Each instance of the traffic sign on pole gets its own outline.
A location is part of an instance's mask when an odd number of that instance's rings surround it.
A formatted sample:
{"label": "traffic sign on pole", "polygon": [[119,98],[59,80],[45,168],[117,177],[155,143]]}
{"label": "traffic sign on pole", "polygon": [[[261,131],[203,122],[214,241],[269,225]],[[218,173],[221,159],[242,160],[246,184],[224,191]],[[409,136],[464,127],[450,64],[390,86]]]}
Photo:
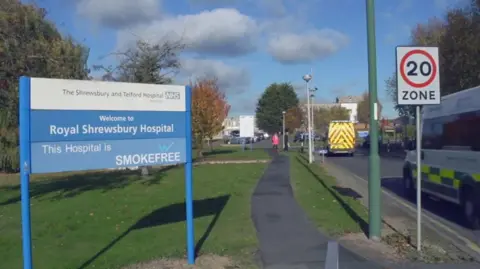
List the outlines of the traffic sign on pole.
{"label": "traffic sign on pole", "polygon": [[397,73],[398,105],[419,105],[440,104],[440,83],[439,66],[438,47],[410,47],[400,46],[396,48],[397,68]]}
{"label": "traffic sign on pole", "polygon": [[438,47],[402,47],[400,46],[396,48],[397,68],[397,99],[398,105],[416,105],[416,174],[414,177],[416,181],[417,211],[417,250],[421,252],[422,246],[422,235],[421,231],[422,205],[421,196],[422,184],[422,136],[421,105],[437,105],[441,103]]}

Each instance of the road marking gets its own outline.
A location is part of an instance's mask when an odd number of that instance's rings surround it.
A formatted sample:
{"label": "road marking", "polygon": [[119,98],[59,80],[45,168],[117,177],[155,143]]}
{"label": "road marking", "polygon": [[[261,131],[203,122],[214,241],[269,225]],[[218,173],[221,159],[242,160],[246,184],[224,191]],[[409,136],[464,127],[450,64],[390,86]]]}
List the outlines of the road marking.
{"label": "road marking", "polygon": [[[423,214],[423,216],[435,224],[439,226],[443,229],[455,236],[462,241],[468,247],[479,254],[480,254],[480,246],[479,246],[474,242],[473,242],[469,239],[461,235],[447,226],[427,214]],[[382,192],[387,195],[395,201],[400,204],[411,210],[416,212],[416,208],[405,202],[395,195],[387,191],[382,188]],[[352,173],[351,173],[354,177],[360,180],[364,180],[365,181],[366,180],[362,178]]]}

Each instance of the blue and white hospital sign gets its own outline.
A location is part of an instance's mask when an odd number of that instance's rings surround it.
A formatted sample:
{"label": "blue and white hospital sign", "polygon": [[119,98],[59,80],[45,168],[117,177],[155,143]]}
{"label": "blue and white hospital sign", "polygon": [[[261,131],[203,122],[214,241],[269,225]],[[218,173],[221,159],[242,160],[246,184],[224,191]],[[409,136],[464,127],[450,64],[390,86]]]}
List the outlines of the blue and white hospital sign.
{"label": "blue and white hospital sign", "polygon": [[19,106],[20,166],[22,226],[23,253],[24,269],[32,269],[32,253],[29,182],[31,173],[50,173],[66,171],[76,171],[135,166],[165,165],[185,163],[185,187],[187,255],[189,264],[195,263],[193,213],[191,102],[191,92],[189,87],[180,86],[52,79],[21,77],[19,85]]}
{"label": "blue and white hospital sign", "polygon": [[185,86],[143,84],[34,78],[28,78],[29,117],[30,173],[44,173],[98,169],[132,166],[162,165],[182,163],[186,162],[187,145],[186,140],[187,135],[186,112],[190,112],[189,100]]}

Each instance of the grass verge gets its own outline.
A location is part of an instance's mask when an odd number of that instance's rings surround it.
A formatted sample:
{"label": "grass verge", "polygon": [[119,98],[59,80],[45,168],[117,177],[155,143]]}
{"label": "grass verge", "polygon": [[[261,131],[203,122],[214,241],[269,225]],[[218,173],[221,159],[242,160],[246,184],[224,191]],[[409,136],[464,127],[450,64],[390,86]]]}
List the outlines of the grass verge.
{"label": "grass verge", "polygon": [[320,228],[324,231],[333,236],[340,236],[347,233],[366,232],[368,228],[366,220],[368,220],[366,208],[357,201],[354,192],[336,186],[335,179],[327,174],[323,168],[315,164],[309,165],[307,160],[302,153],[293,152],[288,155],[290,155],[291,165],[290,169],[292,186],[297,200],[312,221]]}
{"label": "grass verge", "polygon": [[[185,257],[185,233],[184,172],[182,167],[172,167],[165,171],[157,171],[149,178],[139,177],[137,172],[119,171],[63,176],[49,181],[42,177],[32,179],[31,188],[32,231],[34,264],[35,269],[79,268],[118,268],[130,264],[162,257]],[[250,198],[255,184],[264,171],[266,164],[231,164],[198,166],[194,168],[194,188],[195,236],[199,253],[209,253],[231,257],[236,260],[248,262],[252,252],[256,248],[257,242],[254,228],[250,219]],[[22,268],[19,190],[19,185],[7,185],[0,186],[0,260],[3,268]]]}
{"label": "grass verge", "polygon": [[207,161],[222,160],[267,160],[271,159],[267,152],[263,149],[259,148],[253,148],[251,151],[248,147],[244,150],[241,148],[237,148],[233,147],[231,148],[219,147],[215,147],[212,152],[209,148],[204,149],[204,156],[203,160]]}

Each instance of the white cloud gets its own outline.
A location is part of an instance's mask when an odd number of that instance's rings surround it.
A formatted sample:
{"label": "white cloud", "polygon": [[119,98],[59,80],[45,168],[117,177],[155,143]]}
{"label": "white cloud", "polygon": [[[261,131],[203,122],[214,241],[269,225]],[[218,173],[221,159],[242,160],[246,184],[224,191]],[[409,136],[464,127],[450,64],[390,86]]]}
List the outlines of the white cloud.
{"label": "white cloud", "polygon": [[88,18],[97,23],[105,26],[117,29],[127,27],[141,23],[145,23],[150,21],[159,17],[160,14],[161,0],[139,0],[135,1],[129,0],[104,0],[100,1],[96,0],[79,0],[77,4],[77,13],[82,16]]}
{"label": "white cloud", "polygon": [[207,77],[211,78],[214,77],[218,79],[219,87],[226,92],[235,94],[243,92],[250,83],[250,75],[246,69],[230,66],[221,61],[206,59],[184,59],[182,61],[181,76],[187,80],[193,80],[197,78]]}
{"label": "white cloud", "polygon": [[302,34],[286,33],[273,35],[270,39],[268,43],[267,49],[274,59],[282,63],[286,64],[307,63],[316,60],[321,60],[335,53],[344,47],[349,43],[349,38],[345,35],[337,31],[330,29],[323,29],[321,30],[315,30]]}
{"label": "white cloud", "polygon": [[231,56],[236,56],[246,54],[256,49],[256,42],[259,32],[259,28],[255,20],[235,9],[228,9],[222,8],[210,11],[206,11],[193,15],[183,15],[156,21],[148,25],[144,25],[125,31],[119,33],[118,40],[120,45],[127,45],[133,40],[139,37],[151,43],[161,41],[168,39],[178,40],[182,39],[187,46],[186,50],[204,54]]}

